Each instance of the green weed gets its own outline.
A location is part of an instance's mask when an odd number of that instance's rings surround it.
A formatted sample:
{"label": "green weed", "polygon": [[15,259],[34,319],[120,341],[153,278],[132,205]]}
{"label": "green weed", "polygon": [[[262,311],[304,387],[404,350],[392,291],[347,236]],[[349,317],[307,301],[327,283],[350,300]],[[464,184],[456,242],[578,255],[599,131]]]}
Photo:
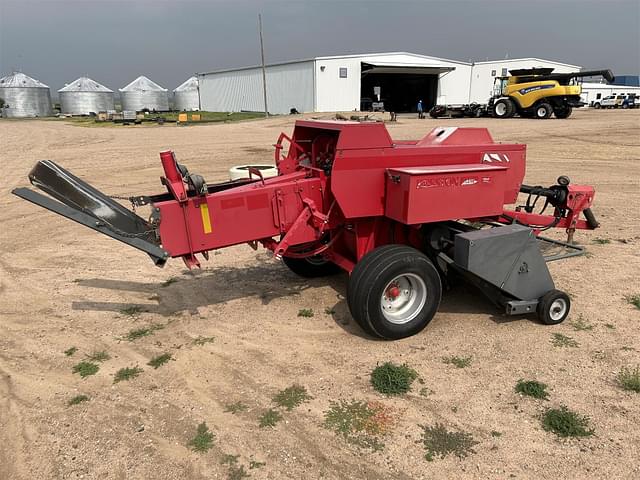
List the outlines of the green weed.
{"label": "green weed", "polygon": [[151,326],[134,329],[129,331],[125,337],[129,341],[134,341],[140,338],[151,335],[157,330],[163,329],[165,326],[157,324],[152,324]]}
{"label": "green weed", "polygon": [[601,244],[599,245],[610,244],[611,242],[611,240],[606,238],[595,238],[591,241],[595,244]]}
{"label": "green weed", "polygon": [[229,470],[228,475],[228,480],[240,480],[244,478],[249,478],[250,476],[246,471],[243,465],[232,465]]}
{"label": "green weed", "polygon": [[326,307],[325,310],[325,314],[330,315],[334,315],[335,313],[335,309],[331,307]]}
{"label": "green weed", "polygon": [[80,394],[82,395],[79,395],[75,396],[68,401],[68,405],[71,406],[79,404],[83,402],[89,401],[89,397],[86,395]]}
{"label": "green weed", "polygon": [[259,425],[261,428],[270,427],[274,427],[278,422],[282,420],[282,415],[278,411],[273,409],[269,409],[264,412],[259,419]]}
{"label": "green weed", "polygon": [[491,431],[491,436],[495,438],[501,437],[502,435],[502,433],[498,431],[494,430]]}
{"label": "green weed", "polygon": [[83,378],[92,375],[96,374],[99,370],[99,366],[93,362],[82,361],[74,366],[72,370],[73,373],[77,373]]}
{"label": "green weed", "polygon": [[594,430],[589,428],[589,421],[588,417],[580,415],[570,410],[565,406],[561,406],[559,409],[555,408],[548,409],[544,414],[542,418],[542,425],[545,430],[552,432],[561,437],[585,437],[593,434]]}
{"label": "green weed", "polygon": [[634,306],[638,309],[640,309],[640,294],[636,294],[634,295],[630,295],[625,297],[626,301]]}
{"label": "green weed", "polygon": [[147,311],[145,308],[138,305],[134,305],[132,306],[126,307],[120,310],[120,313],[124,315],[131,316],[136,316],[143,312]]}
{"label": "green weed", "polygon": [[86,357],[86,359],[93,362],[103,362],[108,360],[111,358],[109,354],[105,351],[96,351],[89,354]]}
{"label": "green weed", "polygon": [[122,381],[127,381],[137,377],[141,373],[143,372],[143,369],[136,366],[137,367],[128,367],[119,369],[116,373],[114,377],[114,384]]}
{"label": "green weed", "polygon": [[428,461],[432,461],[437,456],[443,458],[449,454],[453,454],[460,458],[463,458],[470,454],[475,452],[472,447],[479,443],[474,440],[471,434],[460,431],[448,431],[444,425],[437,423],[433,427],[427,426],[420,426],[423,430],[421,440],[426,451],[425,457]]}
{"label": "green weed", "polygon": [[248,406],[240,401],[234,403],[225,405],[225,412],[235,414],[248,410]]}
{"label": "green weed", "polygon": [[520,379],[517,383],[514,390],[518,393],[538,399],[547,400],[549,395],[547,391],[546,392],[547,385],[543,383],[535,381],[527,381]]}
{"label": "green weed", "polygon": [[73,346],[63,352],[66,356],[73,356],[78,350],[78,348],[74,346]]}
{"label": "green weed", "polygon": [[313,317],[314,315],[314,313],[312,309],[300,309],[297,316],[300,317]]}
{"label": "green weed", "polygon": [[578,342],[576,342],[573,338],[564,335],[560,333],[553,333],[552,344],[557,347],[569,347],[574,348],[579,346]]}
{"label": "green weed", "polygon": [[155,369],[156,369],[168,362],[168,361],[172,359],[172,355],[169,353],[165,353],[163,354],[155,357],[150,360],[147,364],[147,365],[151,366]]}
{"label": "green weed", "polygon": [[571,322],[571,324],[575,331],[589,331],[593,329],[593,325],[585,321],[581,313],[576,321]]}
{"label": "green weed", "polygon": [[288,387],[278,393],[272,400],[280,407],[285,407],[289,411],[307,401],[311,399],[312,397],[308,395],[306,388],[299,385],[295,384],[290,387]]}
{"label": "green weed", "polygon": [[417,372],[405,364],[401,365],[397,365],[390,362],[387,362],[382,365],[375,368],[371,374],[371,384],[376,391],[388,396],[393,396],[407,393],[411,388],[412,383],[418,376]]}
{"label": "green weed", "polygon": [[252,459],[251,459],[249,463],[249,469],[254,469],[261,468],[267,464],[264,462],[256,461]]}
{"label": "green weed", "polygon": [[447,364],[451,364],[458,368],[465,368],[470,365],[472,361],[472,357],[470,356],[466,357],[451,356],[447,357],[443,357],[443,363]]}
{"label": "green weed", "polygon": [[375,451],[382,450],[385,446],[379,439],[390,430],[395,421],[391,409],[376,401],[367,402],[354,400],[349,401],[341,400],[337,402],[331,402],[329,410],[325,412],[324,427],[340,435],[348,442],[363,448],[369,448]]}
{"label": "green weed", "polygon": [[215,337],[208,337],[198,336],[197,338],[193,340],[193,344],[200,346],[202,346],[208,343],[213,343],[215,339]]}
{"label": "green weed", "polygon": [[215,436],[213,432],[210,432],[208,427],[205,422],[198,425],[195,437],[190,440],[187,445],[189,447],[193,450],[197,452],[205,452],[213,447],[213,443]]}
{"label": "green weed", "polygon": [[222,464],[226,464],[231,465],[236,464],[240,455],[225,454],[222,458],[220,463]]}
{"label": "green weed", "polygon": [[617,374],[617,380],[619,384],[623,389],[635,392],[640,394],[640,366],[636,366],[634,369],[623,367],[621,371]]}

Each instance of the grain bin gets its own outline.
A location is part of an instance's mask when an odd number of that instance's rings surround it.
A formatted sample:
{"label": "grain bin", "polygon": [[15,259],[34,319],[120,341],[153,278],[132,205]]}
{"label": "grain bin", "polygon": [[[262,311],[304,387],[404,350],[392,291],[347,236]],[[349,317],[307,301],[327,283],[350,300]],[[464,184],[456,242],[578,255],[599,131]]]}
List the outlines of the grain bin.
{"label": "grain bin", "polygon": [[169,111],[168,96],[168,90],[160,86],[144,76],[140,76],[132,82],[123,88],[119,89],[120,93],[122,108],[123,111],[140,111],[144,110],[155,111]]}
{"label": "grain bin", "polygon": [[180,111],[198,111],[200,107],[198,85],[198,78],[194,76],[187,80],[175,89],[173,90],[174,96],[174,109]]}
{"label": "grain bin", "polygon": [[61,113],[73,115],[86,115],[103,111],[114,110],[114,92],[108,88],[87,77],[81,77],[59,90],[58,90],[61,108]]}
{"label": "grain bin", "polygon": [[1,110],[4,117],[44,117],[53,115],[51,102],[50,91],[48,86],[28,76],[21,72],[15,72],[0,79],[0,96],[4,101],[4,106]]}

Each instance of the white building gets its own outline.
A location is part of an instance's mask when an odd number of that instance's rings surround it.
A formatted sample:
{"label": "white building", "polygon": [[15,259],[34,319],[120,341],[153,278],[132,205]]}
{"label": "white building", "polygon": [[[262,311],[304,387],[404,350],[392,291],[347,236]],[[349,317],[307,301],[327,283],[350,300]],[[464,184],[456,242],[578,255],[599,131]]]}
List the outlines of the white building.
{"label": "white building", "polygon": [[640,87],[635,86],[615,85],[611,84],[591,83],[586,82],[582,84],[582,93],[581,98],[588,106],[592,106],[606,97],[610,95],[625,95],[625,96],[633,94],[637,97],[640,97]]}
{"label": "white building", "polygon": [[[301,112],[322,112],[359,110],[362,102],[378,101],[378,93],[387,110],[399,112],[414,111],[418,100],[422,99],[427,110],[436,103],[442,104],[485,103],[491,95],[494,77],[502,75],[504,69],[539,67],[552,67],[558,72],[578,71],[581,67],[533,58],[471,63],[403,52],[320,57],[268,65],[266,69],[267,101],[269,113],[278,114],[289,113],[293,108]],[[201,109],[207,111],[264,111],[262,68],[254,66],[198,74]]]}

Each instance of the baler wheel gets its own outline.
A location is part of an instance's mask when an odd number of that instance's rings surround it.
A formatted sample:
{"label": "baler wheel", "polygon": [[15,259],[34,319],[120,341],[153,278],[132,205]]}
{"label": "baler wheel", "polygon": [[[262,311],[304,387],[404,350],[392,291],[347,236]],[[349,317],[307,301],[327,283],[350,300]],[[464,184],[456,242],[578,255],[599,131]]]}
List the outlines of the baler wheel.
{"label": "baler wheel", "polygon": [[540,298],[537,308],[537,314],[539,319],[543,324],[550,325],[555,325],[560,323],[565,320],[569,313],[571,304],[569,296],[566,293],[559,290],[551,290]]}
{"label": "baler wheel", "polygon": [[332,262],[326,260],[320,255],[303,258],[295,258],[283,257],[283,261],[288,268],[293,272],[302,277],[309,278],[323,277],[339,273],[343,270]]}
{"label": "baler wheel", "polygon": [[350,279],[347,295],[350,310],[355,320],[369,333],[385,339],[400,339],[416,334],[426,327],[436,313],[440,303],[442,287],[439,275],[435,267],[424,254],[413,248],[401,245],[390,245],[377,248],[365,256],[357,263]]}

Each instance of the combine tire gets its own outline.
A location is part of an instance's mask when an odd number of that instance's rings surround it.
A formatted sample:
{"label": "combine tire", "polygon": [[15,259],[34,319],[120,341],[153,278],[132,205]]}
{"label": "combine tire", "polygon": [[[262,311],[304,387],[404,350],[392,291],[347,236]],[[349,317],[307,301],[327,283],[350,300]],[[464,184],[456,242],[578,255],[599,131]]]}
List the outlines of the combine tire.
{"label": "combine tire", "polygon": [[543,102],[534,107],[534,117],[538,119],[546,119],[550,118],[553,113],[553,109],[551,105],[547,102]]}
{"label": "combine tire", "polygon": [[566,106],[560,107],[555,109],[554,112],[555,117],[559,119],[565,119],[572,115],[572,107],[568,105]]}
{"label": "combine tire", "polygon": [[516,107],[511,99],[499,99],[493,106],[493,116],[496,118],[509,118],[513,117],[516,112]]}
{"label": "combine tire", "polygon": [[539,302],[537,308],[537,314],[539,319],[543,324],[550,325],[555,325],[560,323],[565,320],[569,313],[571,304],[569,296],[564,292],[557,290],[551,290],[538,300]]}
{"label": "combine tire", "polygon": [[309,278],[323,277],[336,274],[342,271],[340,267],[331,262],[326,260],[319,255],[305,258],[293,258],[283,257],[283,261],[288,268],[293,272],[302,277]]}
{"label": "combine tire", "polygon": [[440,303],[442,287],[438,272],[429,259],[422,253],[415,249],[402,245],[388,245],[376,249],[366,255],[356,264],[349,281],[347,296],[351,314],[366,332],[384,339],[400,339],[416,334],[426,327],[436,313]]}

